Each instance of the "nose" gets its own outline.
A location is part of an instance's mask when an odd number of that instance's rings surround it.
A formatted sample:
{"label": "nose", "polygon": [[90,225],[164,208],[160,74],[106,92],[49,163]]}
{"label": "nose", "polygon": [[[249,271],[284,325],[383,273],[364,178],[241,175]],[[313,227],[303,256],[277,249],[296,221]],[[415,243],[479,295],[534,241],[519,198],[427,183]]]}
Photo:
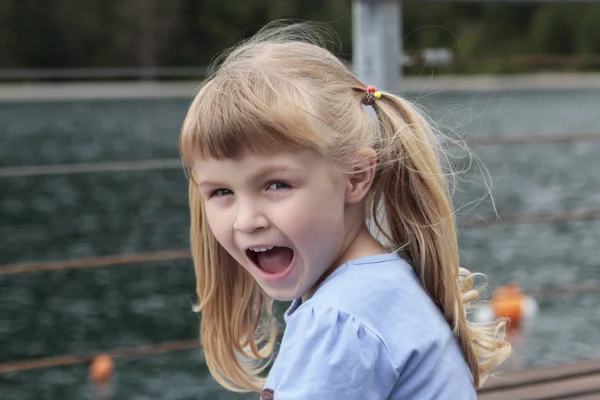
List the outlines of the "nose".
{"label": "nose", "polygon": [[236,217],[234,224],[234,229],[239,232],[246,233],[253,233],[257,231],[265,229],[269,226],[269,222],[267,218],[253,202],[245,202],[243,203],[239,202]]}

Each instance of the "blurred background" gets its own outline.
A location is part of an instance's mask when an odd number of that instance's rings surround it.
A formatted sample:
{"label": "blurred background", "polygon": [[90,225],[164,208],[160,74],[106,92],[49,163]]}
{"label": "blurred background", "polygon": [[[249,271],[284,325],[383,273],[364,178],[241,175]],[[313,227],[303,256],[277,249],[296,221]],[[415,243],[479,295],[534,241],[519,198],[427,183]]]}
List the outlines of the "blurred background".
{"label": "blurred background", "polygon": [[[439,1],[394,1],[391,23],[377,23],[376,7],[382,13],[381,0],[87,0],[0,0],[0,399],[74,399],[97,398],[232,399],[257,398],[257,394],[237,395],[222,390],[210,377],[197,342],[200,317],[190,311],[196,300],[193,266],[189,257],[187,183],[177,153],[178,136],[183,117],[211,59],[220,51],[248,37],[270,21],[283,18],[326,22],[338,34],[335,53],[356,65],[372,55],[395,76],[390,78],[359,70],[366,83],[398,85],[398,91],[421,106],[443,133],[464,138],[480,162],[471,163],[464,152],[456,150],[455,165],[459,180],[455,196],[463,266],[489,275],[489,293],[514,282],[527,294],[537,312],[524,311],[513,369],[560,365],[600,357],[600,68],[600,3],[592,1]],[[391,47],[368,50],[357,43],[368,35]],[[91,379],[90,364],[99,353],[113,357],[98,364]]]}

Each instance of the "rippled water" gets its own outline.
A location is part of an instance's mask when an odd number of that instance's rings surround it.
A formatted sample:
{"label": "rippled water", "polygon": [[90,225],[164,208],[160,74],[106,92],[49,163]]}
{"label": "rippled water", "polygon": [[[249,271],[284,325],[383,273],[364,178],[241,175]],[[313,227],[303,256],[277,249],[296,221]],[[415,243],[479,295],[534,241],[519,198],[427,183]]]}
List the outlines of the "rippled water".
{"label": "rippled water", "polygon": [[[0,275],[0,363],[153,344],[196,338],[200,318],[191,312],[195,287],[191,261],[182,260],[12,275]],[[180,169],[14,177],[0,177],[0,265],[37,261],[70,259],[188,248],[187,182]],[[189,101],[185,100],[71,101],[36,103],[0,103],[0,167],[68,163],[140,160],[177,157],[177,135]],[[515,280],[527,290],[600,282],[600,220],[572,221],[463,227],[459,234],[464,266],[488,274],[492,288]],[[496,208],[500,215],[565,211],[600,210],[600,141],[573,143],[476,147],[472,148],[489,171]],[[467,138],[600,132],[600,92],[590,90],[412,95],[429,113],[444,131],[457,131]],[[525,366],[547,365],[600,357],[600,297],[597,292],[539,298],[539,315],[527,329],[521,355]],[[226,399],[257,397],[229,394],[211,380],[198,349],[150,356],[118,358],[114,383],[115,398]],[[78,399],[90,397],[86,363],[69,366],[0,373],[1,399]],[[489,217],[494,211],[489,199],[476,204],[486,193],[480,168],[473,168],[458,177],[462,178],[455,196],[460,207],[459,220]],[[459,170],[467,165],[464,158],[458,158],[455,165]]]}

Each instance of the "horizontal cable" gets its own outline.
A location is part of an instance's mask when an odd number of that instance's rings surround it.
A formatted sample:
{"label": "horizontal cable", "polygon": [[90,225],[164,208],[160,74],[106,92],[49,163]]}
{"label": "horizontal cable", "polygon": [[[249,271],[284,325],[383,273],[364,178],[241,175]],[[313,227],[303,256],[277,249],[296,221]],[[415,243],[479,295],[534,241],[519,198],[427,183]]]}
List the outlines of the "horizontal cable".
{"label": "horizontal cable", "polygon": [[[156,159],[133,161],[61,164],[25,166],[0,167],[0,178],[52,175],[105,172],[117,172],[183,168],[182,160],[176,158],[169,159]],[[600,132],[590,134],[565,134],[548,136],[536,135],[530,135],[515,137],[501,137],[497,135],[488,135],[487,137],[467,139],[467,144],[471,146],[517,145],[553,144],[586,141],[600,141]]]}
{"label": "horizontal cable", "polygon": [[[600,56],[595,54],[577,55],[545,54],[533,54],[529,55],[515,55],[496,57],[492,56],[484,57],[477,57],[469,59],[466,58],[458,61],[481,64],[511,64],[534,65],[565,65],[569,66],[576,65],[587,65],[591,66],[600,64]],[[593,2],[597,2],[597,0],[592,0]],[[544,0],[543,1],[548,2],[548,0]]]}
{"label": "horizontal cable", "polygon": [[[200,339],[191,339],[193,340],[175,341],[159,344],[120,349],[116,349],[91,353],[66,355],[65,356],[45,357],[36,359],[6,362],[0,363],[0,373],[16,372],[37,369],[66,366],[90,362],[97,356],[102,355],[109,355],[115,358],[124,357],[136,357],[196,349],[201,347]],[[281,340],[284,330],[280,328],[276,331],[276,336]]]}
{"label": "horizontal cable", "polygon": [[474,146],[508,145],[526,145],[549,144],[565,143],[589,141],[600,141],[600,133],[584,133],[582,134],[571,134],[549,135],[529,135],[510,137],[505,137],[488,135],[484,137],[469,139],[466,140],[467,144]]}
{"label": "horizontal cable", "polygon": [[[63,260],[47,262],[41,262],[23,263],[0,266],[0,275],[7,275],[37,272],[45,272],[57,270],[85,268],[92,267],[103,267],[126,264],[181,259],[186,259],[191,257],[190,251],[184,249],[125,255],[115,255],[103,257],[85,259]],[[562,221],[600,219],[600,210],[595,211],[569,212],[538,214],[509,215],[505,216],[481,218],[457,223],[460,228],[466,228],[496,225],[512,225],[522,223],[557,222]]]}
{"label": "horizontal cable", "polygon": [[112,172],[135,171],[159,169],[172,169],[179,168],[183,169],[183,165],[181,159],[153,159],[149,160],[132,161],[118,162],[109,162],[87,163],[62,164],[31,166],[26,166],[4,167],[0,168],[0,177],[14,177],[68,174],[102,172]]}
{"label": "horizontal cable", "polygon": [[512,225],[526,223],[534,223],[553,222],[579,220],[591,220],[600,218],[600,210],[593,210],[591,211],[569,212],[546,213],[534,214],[508,215],[496,217],[497,216],[488,217],[466,221],[461,221],[456,224],[461,228],[466,227],[466,228],[496,225]]}
{"label": "horizontal cable", "polygon": [[[117,256],[112,256],[89,259],[83,259],[65,260],[53,262],[46,262],[0,266],[0,275],[6,275],[37,272],[43,272],[70,269],[97,267],[105,267],[126,264],[181,259],[187,259],[191,257],[190,250],[173,250],[168,251]],[[551,297],[564,294],[600,292],[600,282],[584,285],[575,285],[563,287],[543,289],[528,291],[529,294],[536,297]]]}
{"label": "horizontal cable", "polygon": [[192,340],[171,342],[161,344],[121,349],[115,349],[107,351],[83,354],[77,354],[62,356],[41,358],[37,359],[7,362],[0,363],[0,373],[14,372],[53,367],[66,366],[89,362],[97,356],[101,354],[107,354],[115,357],[132,357],[150,355],[178,351],[195,349],[200,347],[199,339]]}
{"label": "horizontal cable", "polygon": [[116,67],[110,68],[106,67],[96,68],[64,68],[14,69],[0,68],[0,80],[49,79],[105,79],[110,78],[115,79],[136,78],[190,78],[201,77],[205,75],[207,70],[207,66],[173,67],[166,66],[162,67]]}
{"label": "horizontal cable", "polygon": [[191,255],[189,250],[171,250],[165,251],[144,253],[125,255],[115,255],[103,257],[84,259],[63,260],[48,262],[40,262],[16,264],[0,266],[0,275],[8,275],[25,273],[40,272],[96,267],[103,267],[127,264],[160,261],[183,259],[189,259]]}
{"label": "horizontal cable", "polygon": [[590,284],[582,285],[574,285],[562,287],[540,289],[534,290],[527,290],[526,294],[538,299],[548,298],[555,297],[562,295],[576,294],[595,293],[600,292],[600,282]]}

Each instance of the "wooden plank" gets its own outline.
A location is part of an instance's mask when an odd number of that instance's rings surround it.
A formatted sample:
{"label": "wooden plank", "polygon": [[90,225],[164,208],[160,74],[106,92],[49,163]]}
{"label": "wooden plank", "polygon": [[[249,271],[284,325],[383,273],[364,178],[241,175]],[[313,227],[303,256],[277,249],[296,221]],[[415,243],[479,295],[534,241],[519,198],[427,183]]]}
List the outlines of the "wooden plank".
{"label": "wooden plank", "polygon": [[566,379],[561,379],[551,382],[545,382],[532,385],[509,388],[504,390],[500,389],[480,394],[478,400],[498,400],[511,399],[520,400],[567,399],[571,399],[600,398],[600,374],[580,376]]}
{"label": "wooden plank", "polygon": [[598,400],[599,396],[600,397],[598,393],[594,393],[596,394],[580,395],[582,396],[569,397],[569,400]]}
{"label": "wooden plank", "polygon": [[495,391],[499,389],[503,390],[510,388],[537,384],[587,375],[600,375],[600,359],[596,360],[588,360],[566,365],[543,367],[525,370],[514,371],[503,373],[494,378],[490,378],[484,387],[479,390],[480,393]]}

